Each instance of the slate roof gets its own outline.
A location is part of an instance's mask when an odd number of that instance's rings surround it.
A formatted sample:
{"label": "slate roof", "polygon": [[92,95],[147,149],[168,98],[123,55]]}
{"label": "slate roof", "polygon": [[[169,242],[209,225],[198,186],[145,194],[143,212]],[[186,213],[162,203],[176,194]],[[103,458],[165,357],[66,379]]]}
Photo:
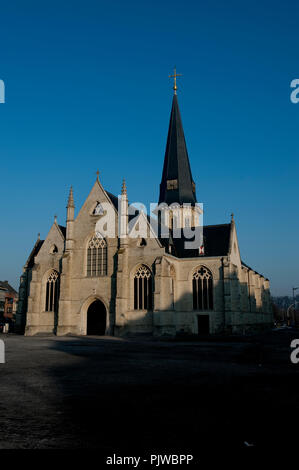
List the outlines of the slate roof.
{"label": "slate roof", "polygon": [[66,227],[59,225],[58,224],[60,231],[61,229],[61,231],[63,235],[65,239],[66,237]]}
{"label": "slate roof", "polygon": [[[185,139],[181,117],[178,102],[177,95],[174,95],[172,105],[165,155],[162,177],[160,189],[159,203],[163,202],[170,204],[175,202],[180,204],[187,203],[195,204],[196,200],[195,189],[193,192],[193,181],[189,159]],[[167,189],[167,180],[178,180],[178,185],[177,189]]]}
{"label": "slate roof", "polygon": [[223,256],[228,254],[229,250],[229,245],[231,230],[231,223],[225,224],[204,226],[203,231],[204,242],[205,248],[205,255],[210,256]]}
{"label": "slate roof", "polygon": [[[169,245],[173,245],[173,252],[172,254],[180,258],[200,257],[209,256],[225,256],[228,254],[231,229],[231,224],[210,225],[203,227],[203,234],[205,251],[203,255],[199,255],[199,249],[185,249],[184,245],[185,239],[181,238],[172,238],[170,233],[170,239],[166,238],[158,237],[161,243],[168,251]],[[155,233],[160,235],[161,229],[158,225],[157,219],[153,218],[148,215],[147,218],[154,232]],[[118,197],[105,190],[117,212],[118,210]],[[136,215],[132,215],[128,217],[130,221]]]}
{"label": "slate roof", "polygon": [[44,242],[44,240],[37,240],[37,241],[34,246],[33,249],[30,254],[27,261],[26,265],[28,268],[32,268],[34,264],[34,258],[38,253],[40,250],[40,249]]}
{"label": "slate roof", "polygon": [[219,225],[212,225],[203,227],[204,255],[199,255],[199,249],[186,249],[184,246],[185,241],[188,241],[188,239],[180,238],[173,238],[174,251],[174,255],[180,258],[202,257],[225,256],[229,253],[229,245],[231,229],[231,224],[221,224]]}
{"label": "slate roof", "polygon": [[9,281],[0,281],[0,288],[1,288],[8,291],[9,292],[14,294],[17,295],[17,291],[7,282]]}
{"label": "slate roof", "polygon": [[116,210],[117,212],[118,210],[118,197],[106,190],[105,191],[106,193],[110,199]]}

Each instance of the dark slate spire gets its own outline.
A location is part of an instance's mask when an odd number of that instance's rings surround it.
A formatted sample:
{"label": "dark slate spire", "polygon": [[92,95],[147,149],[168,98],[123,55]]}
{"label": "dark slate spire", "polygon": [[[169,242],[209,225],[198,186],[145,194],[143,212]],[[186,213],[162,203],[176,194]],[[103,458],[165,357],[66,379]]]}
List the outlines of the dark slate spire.
{"label": "dark slate spire", "polygon": [[179,109],[177,96],[175,93],[173,98],[171,114],[166,148],[163,171],[160,189],[159,204],[163,202],[169,204],[176,202],[180,204],[187,203],[195,204],[196,200],[195,186],[193,181],[183,129],[181,117]]}

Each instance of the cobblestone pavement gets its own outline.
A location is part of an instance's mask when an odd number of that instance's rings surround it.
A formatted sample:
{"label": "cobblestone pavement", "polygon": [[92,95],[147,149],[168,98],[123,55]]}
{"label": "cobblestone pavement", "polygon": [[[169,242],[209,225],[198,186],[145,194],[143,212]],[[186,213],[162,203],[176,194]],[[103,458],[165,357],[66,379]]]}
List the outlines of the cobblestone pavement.
{"label": "cobblestone pavement", "polygon": [[291,423],[296,424],[298,419],[299,366],[290,362],[290,340],[299,336],[299,331],[282,330],[249,338],[230,340],[218,338],[204,341],[159,341],[147,339],[121,339],[109,337],[25,337],[13,335],[0,335],[6,345],[6,364],[0,364],[0,448],[45,448],[49,449],[68,448],[100,448],[108,453],[123,452],[136,456],[136,451],[162,451],[203,452],[210,449],[242,448],[246,443],[261,448],[297,444],[297,434],[290,431]]}

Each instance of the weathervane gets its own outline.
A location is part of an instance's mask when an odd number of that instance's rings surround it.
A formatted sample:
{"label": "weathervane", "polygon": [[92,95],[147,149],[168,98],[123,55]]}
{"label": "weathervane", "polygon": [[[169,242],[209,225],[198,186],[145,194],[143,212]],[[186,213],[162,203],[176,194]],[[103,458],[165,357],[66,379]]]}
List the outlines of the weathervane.
{"label": "weathervane", "polygon": [[180,76],[182,76],[182,74],[177,74],[176,71],[176,67],[174,67],[174,73],[173,75],[169,75],[169,78],[174,78],[174,86],[173,88],[175,96],[177,93],[177,89],[176,78]]}

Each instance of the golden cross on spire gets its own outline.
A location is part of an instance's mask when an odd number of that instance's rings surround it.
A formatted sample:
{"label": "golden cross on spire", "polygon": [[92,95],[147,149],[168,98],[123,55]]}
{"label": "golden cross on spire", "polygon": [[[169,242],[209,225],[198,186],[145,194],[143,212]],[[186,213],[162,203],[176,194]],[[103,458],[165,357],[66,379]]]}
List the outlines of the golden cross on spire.
{"label": "golden cross on spire", "polygon": [[175,96],[177,93],[177,89],[176,78],[180,76],[182,76],[182,74],[177,74],[176,71],[176,65],[174,68],[174,73],[173,75],[169,75],[169,78],[174,78],[174,86],[173,88]]}

